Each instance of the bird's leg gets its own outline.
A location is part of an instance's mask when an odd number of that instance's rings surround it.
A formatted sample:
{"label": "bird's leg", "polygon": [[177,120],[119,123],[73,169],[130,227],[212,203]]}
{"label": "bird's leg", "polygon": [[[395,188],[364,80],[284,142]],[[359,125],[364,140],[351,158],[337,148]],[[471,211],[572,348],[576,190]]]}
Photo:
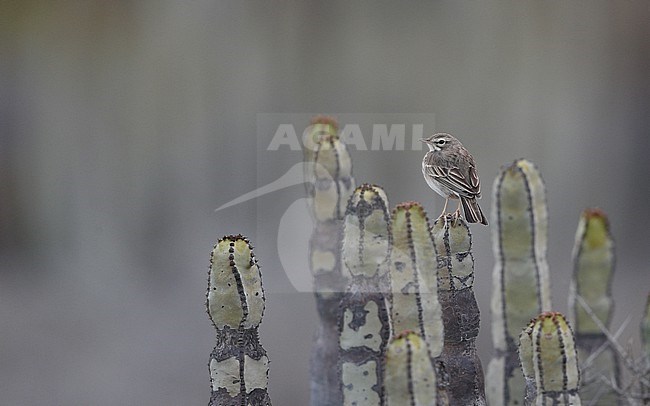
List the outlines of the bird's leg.
{"label": "bird's leg", "polygon": [[440,216],[441,217],[443,217],[445,215],[448,203],[449,198],[446,198],[444,207],[443,208],[442,212]]}
{"label": "bird's leg", "polygon": [[457,209],[455,212],[455,216],[458,217],[460,217],[460,213],[461,205],[462,202],[459,196],[459,201]]}

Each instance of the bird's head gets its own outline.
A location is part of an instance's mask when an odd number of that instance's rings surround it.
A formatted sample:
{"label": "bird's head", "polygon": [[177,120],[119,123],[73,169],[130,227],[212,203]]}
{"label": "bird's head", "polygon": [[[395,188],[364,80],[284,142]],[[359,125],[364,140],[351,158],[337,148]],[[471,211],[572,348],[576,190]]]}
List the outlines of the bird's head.
{"label": "bird's head", "polygon": [[456,138],[449,134],[445,133],[438,133],[430,136],[426,138],[421,139],[420,141],[426,144],[430,151],[441,151],[447,148],[451,145],[459,142]]}

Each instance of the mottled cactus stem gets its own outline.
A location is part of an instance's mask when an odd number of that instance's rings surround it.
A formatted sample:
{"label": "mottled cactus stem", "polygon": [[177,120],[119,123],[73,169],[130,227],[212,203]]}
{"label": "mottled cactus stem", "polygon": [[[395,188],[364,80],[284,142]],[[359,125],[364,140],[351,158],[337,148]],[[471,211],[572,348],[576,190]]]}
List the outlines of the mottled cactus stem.
{"label": "mottled cactus stem", "polygon": [[492,313],[492,336],[495,353],[488,367],[488,383],[487,392],[489,403],[495,405],[519,405],[524,397],[524,383],[517,354],[517,344],[520,332],[532,318],[551,307],[548,264],[546,259],[547,241],[547,210],[544,184],[537,168],[530,161],[520,159],[502,168],[493,185],[493,202],[491,216],[493,250],[495,258],[491,307]]}
{"label": "mottled cactus stem", "polygon": [[406,331],[392,339],[386,351],[385,382],[386,406],[433,406],[437,404],[437,388],[435,371],[429,357],[429,351],[426,344],[417,333]]}
{"label": "mottled cactus stem", "polygon": [[437,257],[427,215],[422,206],[415,201],[398,204],[393,211],[391,228],[392,232],[392,244],[390,266],[391,294],[391,329],[394,334],[405,331],[413,331],[419,334],[418,340],[424,340],[430,361],[441,376],[437,380],[439,388],[437,399],[438,404],[447,404],[446,386],[448,383],[440,360],[444,339],[444,331],[441,308],[438,297]]}
{"label": "mottled cactus stem", "polygon": [[386,196],[381,187],[365,184],[356,189],[349,201],[344,221],[343,261],[351,277],[339,307],[339,363],[338,370],[343,396],[342,405],[364,405],[371,406],[384,404],[384,388],[383,383],[385,350],[390,334],[390,324],[388,307],[385,295],[389,288],[388,273],[388,261],[390,253],[390,221]]}
{"label": "mottled cactus stem", "polygon": [[[532,321],[532,327],[525,330],[524,334],[531,334],[525,339],[532,343],[532,364],[535,376],[536,396],[534,404],[542,406],[560,406],[567,405],[580,406],[581,402],[578,392],[580,381],[580,374],[574,336],[570,326],[562,314],[554,312],[545,312]],[[522,348],[520,355],[527,371],[531,363],[529,350]],[[521,345],[531,345],[526,341]]]}
{"label": "mottled cactus stem", "polygon": [[[615,405],[619,397],[612,388],[602,384],[601,377],[608,379],[613,378],[616,386],[620,386],[619,360],[616,351],[610,346],[601,348],[608,340],[606,335],[592,317],[596,317],[608,329],[613,311],[613,302],[611,294],[611,285],[615,264],[614,243],[610,233],[608,220],[604,212],[598,209],[587,209],[582,213],[576,234],[573,252],[574,270],[569,299],[569,309],[572,310],[579,358],[582,361],[589,360],[588,365],[583,365],[583,385],[580,390],[581,398],[589,404],[606,405]],[[581,296],[588,307],[589,313],[577,300],[577,296]]]}
{"label": "mottled cactus stem", "polygon": [[309,245],[309,262],[314,284],[314,291],[320,322],[315,334],[311,362],[311,406],[324,406],[340,404],[342,396],[337,373],[338,351],[338,306],[346,283],[341,268],[342,227],[346,204],[354,187],[351,159],[345,146],[339,139],[336,133],[338,126],[333,118],[318,116],[313,119],[307,133],[304,152],[305,180],[314,226]]}
{"label": "mottled cactus stem", "polygon": [[533,347],[532,336],[535,320],[531,320],[529,324],[521,333],[519,337],[519,347],[518,351],[521,368],[525,382],[525,392],[523,400],[524,406],[529,406],[533,405],[537,397],[537,389],[535,379],[535,374],[533,362]]}
{"label": "mottled cactus stem", "polygon": [[259,342],[258,329],[265,307],[265,300],[260,271],[253,253],[249,240],[240,235],[223,237],[215,246],[211,255],[208,278],[207,311],[217,331],[216,345],[210,356],[209,368],[212,390],[209,406],[238,406],[242,405],[259,406],[270,406],[271,402],[267,391],[269,364],[266,352]]}
{"label": "mottled cactus stem", "polygon": [[444,364],[449,377],[448,397],[450,405],[485,405],[484,381],[481,363],[476,351],[476,340],[479,331],[480,313],[473,291],[474,271],[474,258],[471,249],[472,240],[468,225],[462,218],[450,214],[438,219],[433,226],[432,231],[437,259],[438,287],[439,300],[442,308],[442,315],[444,326],[444,347],[440,358]]}
{"label": "mottled cactus stem", "polygon": [[313,216],[317,222],[328,222],[334,220],[341,220],[345,213],[345,207],[354,187],[354,179],[352,175],[352,165],[351,158],[344,143],[340,140],[337,134],[338,125],[334,119],[323,116],[318,116],[313,119],[307,133],[304,150],[305,183]]}

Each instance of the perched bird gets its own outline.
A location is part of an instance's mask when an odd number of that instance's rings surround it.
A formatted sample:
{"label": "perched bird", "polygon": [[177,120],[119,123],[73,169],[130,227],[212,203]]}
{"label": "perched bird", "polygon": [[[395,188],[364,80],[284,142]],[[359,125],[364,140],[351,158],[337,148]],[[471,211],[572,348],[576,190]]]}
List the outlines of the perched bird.
{"label": "perched bird", "polygon": [[467,222],[474,223],[488,224],[487,220],[478,204],[476,199],[481,197],[480,182],[473,157],[458,139],[447,133],[438,133],[420,140],[428,146],[429,150],[424,157],[422,163],[422,171],[427,184],[435,191],[446,199],[441,216],[445,214],[449,199],[459,199],[459,204],[456,213],[460,214],[461,204]]}

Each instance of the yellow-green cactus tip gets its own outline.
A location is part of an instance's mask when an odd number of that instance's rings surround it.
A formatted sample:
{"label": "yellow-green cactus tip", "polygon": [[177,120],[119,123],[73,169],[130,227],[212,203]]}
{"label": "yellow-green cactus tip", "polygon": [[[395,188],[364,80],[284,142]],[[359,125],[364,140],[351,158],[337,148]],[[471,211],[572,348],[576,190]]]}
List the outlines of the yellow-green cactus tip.
{"label": "yellow-green cactus tip", "polygon": [[437,219],[432,227],[432,231],[436,244],[436,248],[440,254],[444,253],[448,250],[452,252],[467,251],[471,250],[472,237],[469,227],[465,220],[461,217],[450,214],[448,214]]}
{"label": "yellow-green cactus tip", "polygon": [[589,247],[594,249],[599,248],[606,244],[609,237],[609,222],[607,216],[601,209],[595,208],[585,209],[582,215],[582,219],[585,223],[586,228],[585,241],[589,246]]}
{"label": "yellow-green cactus tip", "polygon": [[335,117],[326,115],[315,115],[310,121],[310,125],[318,125],[331,126],[334,130],[334,132],[338,131],[339,126],[338,122]]}
{"label": "yellow-green cactus tip", "polygon": [[229,327],[234,328],[242,327],[249,328],[260,324],[264,311],[265,301],[260,272],[253,251],[253,247],[248,239],[241,235],[228,235],[218,241],[211,254],[207,298],[207,307],[209,316],[217,328]]}

